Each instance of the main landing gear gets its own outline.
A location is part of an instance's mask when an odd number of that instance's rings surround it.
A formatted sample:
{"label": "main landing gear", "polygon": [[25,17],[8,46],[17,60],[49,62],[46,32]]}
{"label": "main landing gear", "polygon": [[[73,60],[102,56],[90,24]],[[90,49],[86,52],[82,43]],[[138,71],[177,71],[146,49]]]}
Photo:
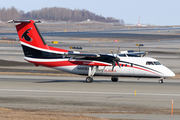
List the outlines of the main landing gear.
{"label": "main landing gear", "polygon": [[163,83],[164,79],[165,78],[162,78],[158,81],[160,84]]}
{"label": "main landing gear", "polygon": [[111,77],[111,81],[114,82],[118,82],[118,77]]}
{"label": "main landing gear", "polygon": [[[93,67],[89,67],[88,76],[86,79],[87,84],[88,83],[92,83],[93,81],[93,76],[98,68],[98,66],[91,66]],[[114,82],[118,82],[118,77],[111,77],[111,81]]]}
{"label": "main landing gear", "polygon": [[93,76],[98,68],[98,66],[91,66],[93,67],[89,67],[88,76],[86,79],[87,84],[88,83],[92,83],[93,81]]}

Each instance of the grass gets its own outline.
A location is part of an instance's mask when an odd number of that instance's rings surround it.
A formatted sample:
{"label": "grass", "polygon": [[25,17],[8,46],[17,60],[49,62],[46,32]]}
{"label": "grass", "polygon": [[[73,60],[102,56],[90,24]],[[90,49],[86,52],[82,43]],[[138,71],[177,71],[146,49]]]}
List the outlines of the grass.
{"label": "grass", "polygon": [[66,73],[68,74],[64,73],[65,74],[50,73],[37,73],[23,72],[0,72],[0,74],[7,75],[33,75],[46,76],[79,76],[81,75],[70,74]]}
{"label": "grass", "polygon": [[108,119],[100,118],[88,116],[80,115],[72,115],[67,113],[65,114],[64,112],[64,114],[60,112],[54,111],[32,111],[16,110],[4,108],[0,108],[0,120],[110,120]]}

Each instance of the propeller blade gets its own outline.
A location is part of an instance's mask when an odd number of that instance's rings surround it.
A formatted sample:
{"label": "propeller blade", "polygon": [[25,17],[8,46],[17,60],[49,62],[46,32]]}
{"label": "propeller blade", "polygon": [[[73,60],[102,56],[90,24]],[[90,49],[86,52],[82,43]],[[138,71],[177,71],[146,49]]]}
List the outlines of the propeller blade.
{"label": "propeller blade", "polygon": [[115,66],[112,67],[112,73],[113,71]]}
{"label": "propeller blade", "polygon": [[116,62],[121,69],[119,62],[117,60]]}
{"label": "propeller blade", "polygon": [[111,52],[114,57],[114,54],[112,50]]}
{"label": "propeller blade", "polygon": [[116,58],[119,52],[120,48],[119,46],[117,53]]}
{"label": "propeller blade", "polygon": [[120,47],[119,47],[117,52],[116,57],[114,55],[113,51],[111,51],[111,52],[114,58],[115,57],[113,60],[112,61],[112,73],[114,69],[115,65],[116,67],[116,62],[120,68],[119,62],[120,60],[121,59],[117,57],[118,53],[119,53]]}
{"label": "propeller blade", "polygon": [[116,67],[116,62],[114,60],[112,63],[112,72],[113,72],[115,65]]}
{"label": "propeller blade", "polygon": [[112,64],[114,66],[116,66],[116,62],[114,60]]}

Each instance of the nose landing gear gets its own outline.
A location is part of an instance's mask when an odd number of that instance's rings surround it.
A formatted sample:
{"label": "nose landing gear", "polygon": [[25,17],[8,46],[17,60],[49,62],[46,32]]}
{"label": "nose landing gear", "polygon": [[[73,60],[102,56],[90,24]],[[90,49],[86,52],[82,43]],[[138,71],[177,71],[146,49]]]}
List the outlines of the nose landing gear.
{"label": "nose landing gear", "polygon": [[160,84],[164,82],[164,78],[162,78],[158,81]]}

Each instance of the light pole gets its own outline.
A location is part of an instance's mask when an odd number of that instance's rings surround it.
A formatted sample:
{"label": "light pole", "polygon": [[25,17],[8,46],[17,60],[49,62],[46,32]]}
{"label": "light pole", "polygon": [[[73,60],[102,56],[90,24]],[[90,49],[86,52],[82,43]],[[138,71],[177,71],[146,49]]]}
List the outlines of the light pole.
{"label": "light pole", "polygon": [[139,46],[139,54],[140,52],[140,46],[145,46],[142,44],[136,44],[136,46]]}

